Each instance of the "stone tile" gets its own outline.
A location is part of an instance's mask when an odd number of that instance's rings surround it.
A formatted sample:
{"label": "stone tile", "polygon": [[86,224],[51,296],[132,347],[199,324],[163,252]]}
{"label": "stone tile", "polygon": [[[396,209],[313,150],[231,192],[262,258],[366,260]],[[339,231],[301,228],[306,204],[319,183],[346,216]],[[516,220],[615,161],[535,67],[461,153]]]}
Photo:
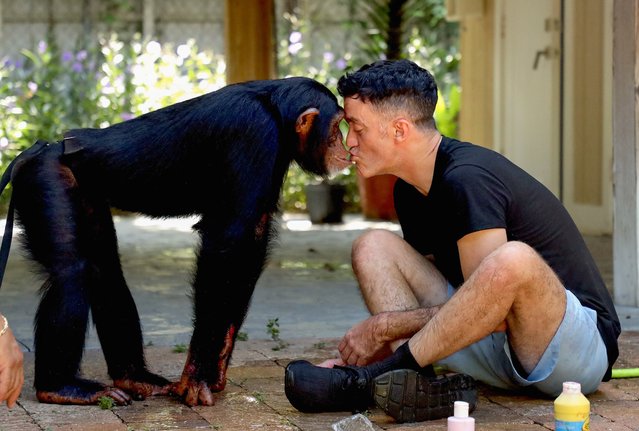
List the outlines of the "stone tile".
{"label": "stone tile", "polygon": [[[290,405],[284,393],[284,368],[291,359],[305,358],[318,361],[334,356],[339,339],[298,339],[282,350],[272,351],[273,340],[258,340],[238,343],[229,369],[227,389],[216,396],[216,406],[190,408],[169,397],[158,397],[109,410],[102,410],[95,406],[64,406],[41,404],[37,402],[33,388],[33,353],[25,354],[26,383],[19,401],[19,406],[10,411],[4,406],[0,407],[0,431],[61,430],[67,431],[80,430],[187,430],[194,429],[248,430],[252,429],[309,431],[330,430],[332,423],[349,416],[350,412],[311,414],[300,413]],[[477,422],[476,430],[507,431],[545,431],[554,429],[551,399],[503,391],[480,385],[480,400],[477,410],[472,414]],[[597,392],[588,396],[592,404],[591,431],[639,431],[639,379],[615,379],[601,384]],[[173,380],[180,376],[187,353],[173,353],[173,346],[146,346],[147,363],[153,371]],[[415,430],[442,431],[446,429],[446,419],[416,424],[397,424],[379,409],[372,409],[366,414],[379,429],[404,431]],[[110,382],[101,350],[91,349],[85,352],[82,369],[84,377]],[[639,366],[639,332],[624,333],[620,339],[620,363],[624,366]]]}
{"label": "stone tile", "polygon": [[308,414],[297,412],[287,416],[291,423],[303,431],[327,431],[332,429],[330,425],[352,415],[350,412],[338,412],[320,413]]}
{"label": "stone tile", "polygon": [[553,400],[489,388],[482,386],[480,399],[477,408],[473,414],[473,416],[480,419],[484,422],[494,423],[517,424],[534,423],[549,424],[553,422]]}
{"label": "stone tile", "polygon": [[36,401],[26,400],[22,404],[33,420],[44,430],[78,430],[99,431],[126,430],[126,426],[118,416],[111,410],[104,410],[97,406],[81,406],[61,405],[43,404]]}
{"label": "stone tile", "polygon": [[616,423],[624,425],[634,430],[639,429],[639,402],[635,401],[627,401],[608,401],[596,402],[591,404],[591,413],[599,415]]}
{"label": "stone tile", "polygon": [[[394,424],[384,429],[395,431],[446,431],[447,429],[446,420],[438,420],[436,421],[431,421],[418,423],[400,424]],[[480,428],[475,428],[478,430]]]}
{"label": "stone tile", "polygon": [[8,409],[4,403],[0,408],[0,430],[5,431],[40,431],[41,429],[29,415],[27,411],[20,405],[16,405],[12,409]]}
{"label": "stone tile", "polygon": [[113,408],[114,413],[126,424],[137,429],[151,429],[156,430],[210,428],[210,424],[201,416],[195,411],[189,407],[170,397],[152,397],[142,401],[134,402],[128,406]]}
{"label": "stone tile", "polygon": [[275,378],[283,381],[284,377],[284,369],[273,362],[269,361],[265,361],[264,363],[252,363],[255,365],[247,365],[240,367],[229,367],[227,374],[227,378],[239,384],[247,379],[264,378]]}
{"label": "stone tile", "polygon": [[206,407],[196,407],[192,409],[208,422],[211,428],[232,431],[242,431],[254,429],[275,430],[297,430],[286,416],[280,415],[266,404],[262,394],[250,392],[243,388],[232,386],[220,394],[214,406]]}
{"label": "stone tile", "polygon": [[639,399],[639,379],[613,379],[609,381],[601,383],[597,391],[587,396],[591,403],[601,401],[610,401],[635,400]]}
{"label": "stone tile", "polygon": [[596,414],[591,413],[590,424],[590,431],[635,431],[639,428],[635,427],[629,427],[621,423],[615,422],[608,419],[600,416]]}

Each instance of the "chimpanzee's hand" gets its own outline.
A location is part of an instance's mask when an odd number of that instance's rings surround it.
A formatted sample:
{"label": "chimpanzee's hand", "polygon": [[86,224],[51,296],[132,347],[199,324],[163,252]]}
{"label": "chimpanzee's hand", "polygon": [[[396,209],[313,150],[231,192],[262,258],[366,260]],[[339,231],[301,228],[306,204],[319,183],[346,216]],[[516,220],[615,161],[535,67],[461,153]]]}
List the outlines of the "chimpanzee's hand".
{"label": "chimpanzee's hand", "polygon": [[215,400],[213,396],[213,392],[206,381],[200,380],[199,381],[183,373],[180,381],[173,383],[171,386],[170,392],[181,397],[184,403],[190,406],[203,405],[210,406],[215,404]]}

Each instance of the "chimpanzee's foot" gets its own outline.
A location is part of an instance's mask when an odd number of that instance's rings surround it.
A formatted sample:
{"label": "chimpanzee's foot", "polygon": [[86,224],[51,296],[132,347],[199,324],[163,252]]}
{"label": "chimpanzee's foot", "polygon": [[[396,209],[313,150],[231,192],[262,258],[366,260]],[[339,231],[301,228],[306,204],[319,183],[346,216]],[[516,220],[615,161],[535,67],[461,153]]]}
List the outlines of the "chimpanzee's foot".
{"label": "chimpanzee's foot", "polygon": [[159,395],[168,395],[171,386],[171,382],[163,377],[145,370],[119,379],[114,379],[114,386],[126,392],[132,396],[134,400],[142,400],[150,396]]}
{"label": "chimpanzee's foot", "polygon": [[79,378],[75,378],[56,390],[37,390],[36,395],[39,401],[43,403],[87,405],[92,404],[98,404],[101,397],[110,397],[118,405],[127,405],[131,403],[131,397],[120,389],[107,386],[98,382]]}
{"label": "chimpanzee's foot", "polygon": [[218,392],[224,389],[224,385],[211,385],[207,382],[203,380],[198,380],[187,375],[183,374],[179,382],[174,382],[171,386],[170,392],[175,395],[179,396],[186,405],[193,406],[200,405],[211,406],[215,404],[214,392]]}

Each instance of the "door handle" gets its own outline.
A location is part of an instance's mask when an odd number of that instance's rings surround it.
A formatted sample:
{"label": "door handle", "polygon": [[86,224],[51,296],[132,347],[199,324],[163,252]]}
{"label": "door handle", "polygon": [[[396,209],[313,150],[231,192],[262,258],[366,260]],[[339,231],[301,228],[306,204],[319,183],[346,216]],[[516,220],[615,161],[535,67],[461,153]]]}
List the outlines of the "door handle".
{"label": "door handle", "polygon": [[546,46],[543,50],[537,50],[535,56],[533,66],[533,70],[536,70],[538,67],[539,61],[542,56],[547,58],[545,59],[550,59],[558,55],[558,49],[554,49],[550,46]]}

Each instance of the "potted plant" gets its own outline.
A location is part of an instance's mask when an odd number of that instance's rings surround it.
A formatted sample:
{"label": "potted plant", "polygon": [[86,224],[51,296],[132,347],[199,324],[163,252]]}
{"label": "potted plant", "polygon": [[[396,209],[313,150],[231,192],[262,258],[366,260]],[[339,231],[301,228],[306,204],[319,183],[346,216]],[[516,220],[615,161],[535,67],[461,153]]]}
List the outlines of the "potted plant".
{"label": "potted plant", "polygon": [[315,224],[320,223],[341,223],[343,213],[344,203],[345,185],[338,183],[334,183],[326,179],[319,182],[311,183],[305,186],[306,200],[307,209],[311,222]]}

